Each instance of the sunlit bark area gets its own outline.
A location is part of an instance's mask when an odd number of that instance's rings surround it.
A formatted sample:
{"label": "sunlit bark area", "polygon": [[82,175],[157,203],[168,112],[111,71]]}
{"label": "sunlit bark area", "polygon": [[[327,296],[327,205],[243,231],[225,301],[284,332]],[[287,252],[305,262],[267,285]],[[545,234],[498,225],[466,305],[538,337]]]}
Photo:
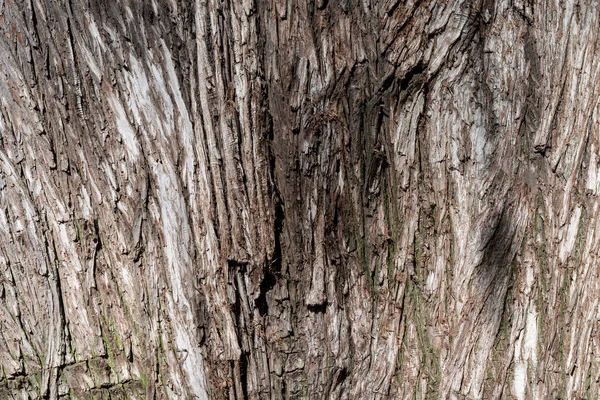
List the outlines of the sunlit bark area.
{"label": "sunlit bark area", "polygon": [[600,118],[599,5],[592,1],[508,0],[307,0],[0,0],[0,398],[15,399],[546,399],[599,399],[600,270],[597,261],[600,236]]}

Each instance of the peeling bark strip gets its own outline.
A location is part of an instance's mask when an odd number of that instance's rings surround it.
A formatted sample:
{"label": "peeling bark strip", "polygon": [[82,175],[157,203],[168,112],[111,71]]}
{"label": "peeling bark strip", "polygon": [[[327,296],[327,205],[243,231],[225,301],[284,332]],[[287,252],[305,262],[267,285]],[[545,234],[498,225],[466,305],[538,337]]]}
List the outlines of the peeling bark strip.
{"label": "peeling bark strip", "polygon": [[597,258],[600,235],[600,116],[599,7],[595,2],[511,0],[429,1],[152,0],[78,1],[0,0],[0,398],[263,399],[297,398],[536,399],[599,398],[598,332],[600,287]]}

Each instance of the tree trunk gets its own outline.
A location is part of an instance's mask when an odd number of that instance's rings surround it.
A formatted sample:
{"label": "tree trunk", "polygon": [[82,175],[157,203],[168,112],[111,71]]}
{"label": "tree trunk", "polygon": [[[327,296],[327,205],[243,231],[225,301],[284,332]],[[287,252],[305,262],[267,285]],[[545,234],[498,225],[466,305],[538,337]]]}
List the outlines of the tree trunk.
{"label": "tree trunk", "polygon": [[329,0],[150,0],[84,1],[0,0],[0,398],[139,399],[383,399],[559,399],[599,398],[600,270],[596,261],[600,237],[600,117],[599,8],[594,1],[472,0],[455,1]]}

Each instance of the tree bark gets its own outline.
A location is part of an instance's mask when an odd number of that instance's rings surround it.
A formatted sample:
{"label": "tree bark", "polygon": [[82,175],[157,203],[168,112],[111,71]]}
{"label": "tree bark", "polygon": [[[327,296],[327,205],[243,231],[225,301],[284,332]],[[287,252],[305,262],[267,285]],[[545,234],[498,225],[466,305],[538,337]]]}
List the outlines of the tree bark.
{"label": "tree bark", "polygon": [[356,399],[410,398],[421,399],[599,399],[600,270],[596,261],[600,236],[599,51],[600,10],[596,2],[532,0],[317,0],[149,0],[86,1],[0,0],[0,398],[263,399],[299,398]]}

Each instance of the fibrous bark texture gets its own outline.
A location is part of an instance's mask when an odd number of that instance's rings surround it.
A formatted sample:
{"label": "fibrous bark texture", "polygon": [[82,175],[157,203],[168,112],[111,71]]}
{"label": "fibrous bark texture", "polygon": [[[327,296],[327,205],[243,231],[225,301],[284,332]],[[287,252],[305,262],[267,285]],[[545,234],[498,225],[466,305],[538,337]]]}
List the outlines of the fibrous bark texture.
{"label": "fibrous bark texture", "polygon": [[397,0],[0,0],[0,398],[263,399],[299,398],[354,399],[552,399],[599,398],[600,243],[600,61],[600,9],[596,1],[520,0],[405,1]]}

